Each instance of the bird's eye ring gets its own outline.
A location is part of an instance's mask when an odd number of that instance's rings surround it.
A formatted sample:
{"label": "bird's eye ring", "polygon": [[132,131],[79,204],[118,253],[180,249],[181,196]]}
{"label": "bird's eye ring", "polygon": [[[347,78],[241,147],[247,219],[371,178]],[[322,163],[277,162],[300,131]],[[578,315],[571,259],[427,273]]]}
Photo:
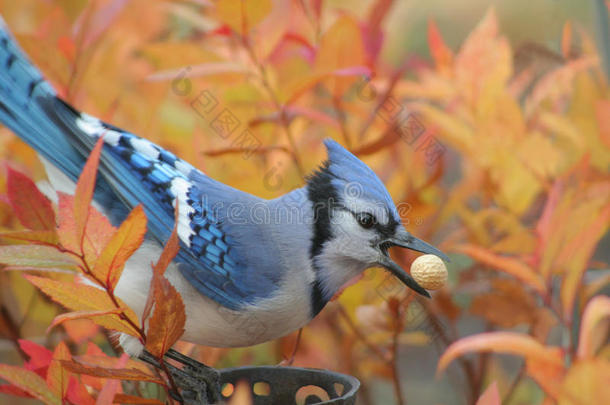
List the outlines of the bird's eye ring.
{"label": "bird's eye ring", "polygon": [[356,218],[360,226],[366,229],[370,229],[371,228],[375,225],[376,221],[373,215],[365,212],[366,213],[360,213],[356,215]]}

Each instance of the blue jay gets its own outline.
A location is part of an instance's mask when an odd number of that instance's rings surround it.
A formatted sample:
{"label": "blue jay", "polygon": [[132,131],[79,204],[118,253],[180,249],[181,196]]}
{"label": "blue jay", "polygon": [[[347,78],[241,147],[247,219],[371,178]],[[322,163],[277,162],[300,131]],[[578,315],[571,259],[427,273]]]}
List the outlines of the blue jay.
{"label": "blue jay", "polygon": [[[430,295],[389,257],[388,248],[398,246],[447,258],[441,251],[406,232],[394,203],[384,185],[370,168],[335,141],[325,140],[329,160],[307,178],[305,186],[272,200],[264,200],[214,180],[168,151],[146,140],[77,110],[63,101],[22,52],[0,18],[0,121],[38,152],[55,189],[66,192],[71,191],[94,144],[103,134],[104,143],[94,197],[95,203],[115,226],[137,205],[142,204],[148,218],[148,233],[144,244],[128,261],[115,293],[140,315],[143,311],[152,274],[150,264],[158,256],[174,227],[174,211],[178,206],[177,231],[180,241],[180,252],[165,274],[182,296],[187,316],[183,340],[214,347],[244,347],[278,338],[302,327],[315,317],[342,286],[369,267],[378,266],[385,268],[413,290],[425,296]],[[141,355],[141,342],[126,335],[119,338],[123,348],[132,355]]]}

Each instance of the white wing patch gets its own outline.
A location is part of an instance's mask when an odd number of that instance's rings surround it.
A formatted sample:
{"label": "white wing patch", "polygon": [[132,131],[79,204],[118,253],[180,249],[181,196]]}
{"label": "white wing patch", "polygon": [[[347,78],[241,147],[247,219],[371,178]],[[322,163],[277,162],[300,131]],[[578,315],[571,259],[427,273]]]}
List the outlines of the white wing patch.
{"label": "white wing patch", "polygon": [[156,161],[159,159],[160,153],[158,149],[150,142],[146,140],[139,138],[135,138],[130,139],[130,142],[135,151]]}
{"label": "white wing patch", "polygon": [[185,245],[190,247],[190,237],[195,234],[190,225],[190,215],[196,211],[188,204],[189,198],[187,194],[191,185],[188,181],[180,177],[176,177],[171,182],[171,191],[174,196],[173,204],[174,208],[178,205],[179,214],[178,219],[177,232],[180,239]]}
{"label": "white wing patch", "polygon": [[81,113],[79,118],[76,119],[76,124],[82,131],[91,136],[99,136],[100,133],[105,130],[100,120],[85,113]]}

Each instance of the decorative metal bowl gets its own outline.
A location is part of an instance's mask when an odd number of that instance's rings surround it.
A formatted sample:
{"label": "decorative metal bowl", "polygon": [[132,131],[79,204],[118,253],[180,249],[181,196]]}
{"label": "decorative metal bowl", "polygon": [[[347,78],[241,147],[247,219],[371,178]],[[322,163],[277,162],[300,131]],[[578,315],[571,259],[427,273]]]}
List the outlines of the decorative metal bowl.
{"label": "decorative metal bowl", "polygon": [[261,366],[259,367],[246,367],[232,368],[220,370],[220,381],[223,391],[223,400],[227,401],[235,391],[235,387],[244,382],[249,389],[253,400],[253,405],[282,405],[319,404],[350,405],[355,404],[356,396],[360,383],[355,377],[325,370],[274,366]]}

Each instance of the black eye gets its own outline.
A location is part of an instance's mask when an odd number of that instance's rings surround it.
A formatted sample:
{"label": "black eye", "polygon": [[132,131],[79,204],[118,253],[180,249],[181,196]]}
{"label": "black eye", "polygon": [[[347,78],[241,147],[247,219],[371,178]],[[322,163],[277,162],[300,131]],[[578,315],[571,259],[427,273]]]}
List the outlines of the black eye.
{"label": "black eye", "polygon": [[360,213],[356,215],[357,222],[358,220],[359,225],[366,229],[370,229],[371,228],[375,225],[376,221],[373,215],[369,213]]}

